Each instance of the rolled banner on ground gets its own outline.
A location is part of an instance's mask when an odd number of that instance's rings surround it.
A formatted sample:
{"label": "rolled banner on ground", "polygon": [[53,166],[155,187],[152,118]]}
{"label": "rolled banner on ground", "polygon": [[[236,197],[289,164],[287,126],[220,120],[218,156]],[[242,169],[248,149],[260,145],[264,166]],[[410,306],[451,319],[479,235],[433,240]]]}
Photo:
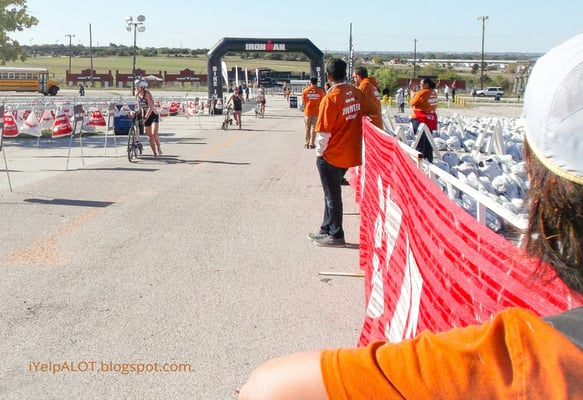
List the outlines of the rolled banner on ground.
{"label": "rolled banner on ground", "polygon": [[26,118],[20,129],[21,133],[31,135],[37,137],[41,137],[41,129],[40,122],[36,115],[35,111],[31,111]]}

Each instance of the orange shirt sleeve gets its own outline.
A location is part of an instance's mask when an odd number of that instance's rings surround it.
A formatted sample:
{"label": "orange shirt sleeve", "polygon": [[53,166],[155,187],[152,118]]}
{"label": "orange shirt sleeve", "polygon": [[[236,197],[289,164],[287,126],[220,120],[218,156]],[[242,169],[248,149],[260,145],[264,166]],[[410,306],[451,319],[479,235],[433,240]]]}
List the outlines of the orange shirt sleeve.
{"label": "orange shirt sleeve", "polygon": [[373,108],[368,110],[366,113],[371,119],[374,125],[382,129],[383,128],[381,103],[378,97],[378,90],[369,79],[364,79],[359,87],[359,88],[365,95],[365,96],[370,102],[373,106]]}
{"label": "orange shirt sleeve", "polygon": [[422,94],[422,90],[415,92],[410,102],[411,106],[416,106],[420,103]]}
{"label": "orange shirt sleeve", "polygon": [[414,339],[395,344],[376,342],[364,348],[328,350],[323,352],[321,358],[322,377],[330,400],[399,399],[469,399],[473,398],[496,399],[566,399],[583,398],[583,352],[559,332],[531,312],[516,308],[512,308],[497,314],[492,320],[481,325],[455,329],[439,334],[424,332]]}

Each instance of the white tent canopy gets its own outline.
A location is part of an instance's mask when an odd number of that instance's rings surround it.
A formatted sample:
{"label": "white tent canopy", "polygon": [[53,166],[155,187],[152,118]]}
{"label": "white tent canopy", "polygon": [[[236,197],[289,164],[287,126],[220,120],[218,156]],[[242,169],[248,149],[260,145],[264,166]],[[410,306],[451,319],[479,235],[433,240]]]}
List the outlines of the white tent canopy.
{"label": "white tent canopy", "polygon": [[147,81],[157,81],[161,82],[164,80],[156,76],[152,75],[149,75],[142,78]]}

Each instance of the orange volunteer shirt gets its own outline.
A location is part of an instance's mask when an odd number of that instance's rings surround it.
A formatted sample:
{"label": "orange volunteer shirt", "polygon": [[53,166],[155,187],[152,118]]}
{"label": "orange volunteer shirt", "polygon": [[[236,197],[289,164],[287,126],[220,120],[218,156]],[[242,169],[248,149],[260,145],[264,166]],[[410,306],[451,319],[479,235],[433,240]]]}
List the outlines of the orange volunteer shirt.
{"label": "orange volunteer shirt", "polygon": [[330,350],[322,352],[321,367],[325,386],[330,400],[449,399],[489,399],[562,400],[583,398],[583,352],[566,337],[532,312],[518,308],[510,308],[498,314],[491,320],[481,325],[455,329],[439,334],[424,332],[414,339],[395,344],[376,342],[362,348]]}
{"label": "orange volunteer shirt", "polygon": [[420,122],[424,122],[432,131],[437,130],[437,115],[435,111],[438,104],[438,100],[436,92],[430,89],[422,89],[415,93],[410,103],[412,107],[412,118],[417,118]]}
{"label": "orange volunteer shirt", "polygon": [[374,114],[375,106],[359,89],[352,85],[345,83],[340,83],[332,86],[320,104],[318,119],[315,129],[316,132],[329,133],[331,134],[327,147],[323,154],[325,160],[336,167],[345,168],[361,165],[362,133],[362,116]]}
{"label": "orange volunteer shirt", "polygon": [[317,86],[309,86],[302,91],[302,99],[304,106],[304,116],[318,116],[319,106],[322,100],[326,94],[323,89]]}

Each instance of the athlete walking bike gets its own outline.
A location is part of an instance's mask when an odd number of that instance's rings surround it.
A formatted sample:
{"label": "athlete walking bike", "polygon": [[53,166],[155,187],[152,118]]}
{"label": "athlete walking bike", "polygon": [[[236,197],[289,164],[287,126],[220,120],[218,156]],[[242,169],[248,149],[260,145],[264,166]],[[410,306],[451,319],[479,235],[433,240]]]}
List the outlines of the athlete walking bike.
{"label": "athlete walking bike", "polygon": [[139,155],[142,155],[143,147],[140,141],[140,133],[143,128],[141,124],[142,124],[142,119],[138,117],[138,113],[134,113],[132,121],[133,121],[132,125],[128,133],[127,153],[129,162],[136,162]]}

